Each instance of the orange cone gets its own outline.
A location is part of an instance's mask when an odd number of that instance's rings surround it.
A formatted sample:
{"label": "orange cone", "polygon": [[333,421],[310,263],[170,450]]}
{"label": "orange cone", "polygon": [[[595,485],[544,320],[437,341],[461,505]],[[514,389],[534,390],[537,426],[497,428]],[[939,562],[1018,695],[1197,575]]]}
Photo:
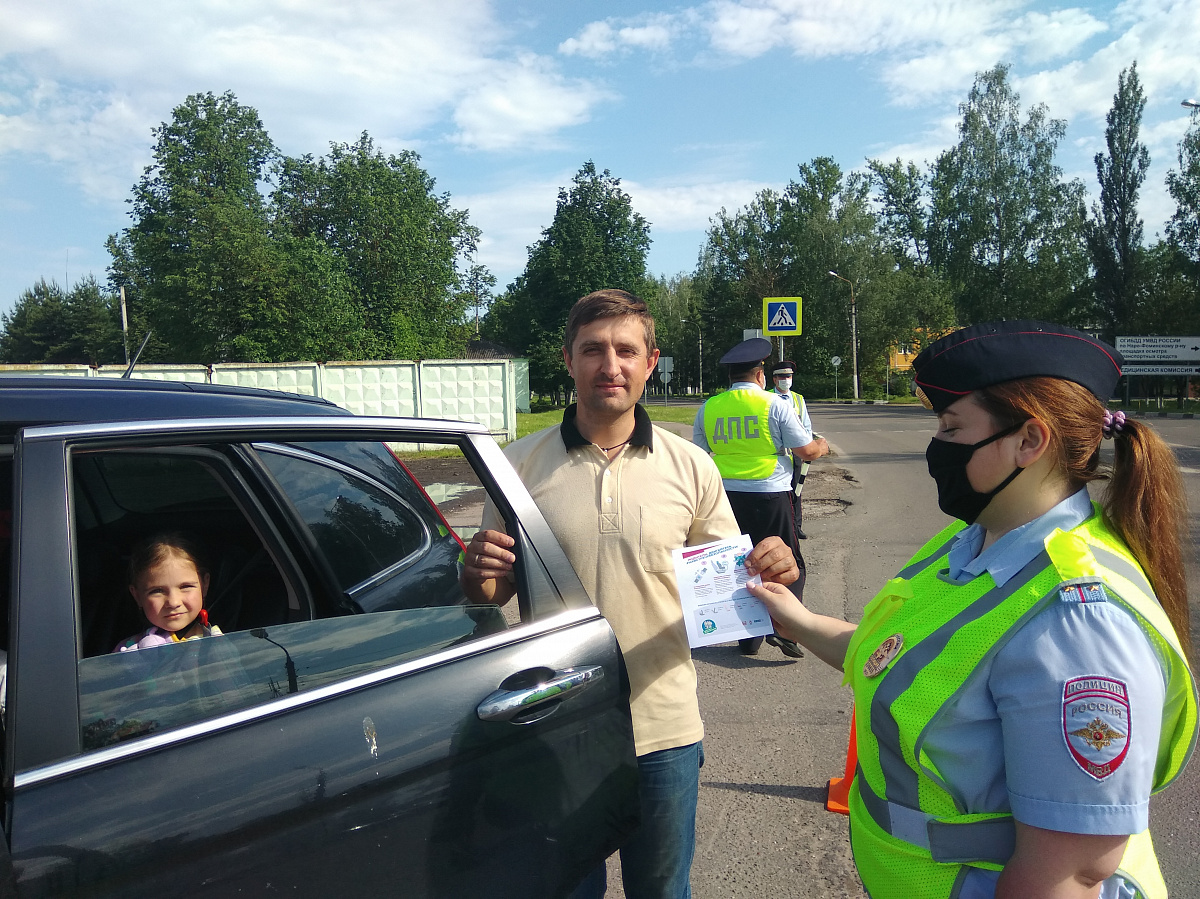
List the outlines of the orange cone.
{"label": "orange cone", "polygon": [[855,718],[852,708],[851,723],[844,776],[840,778],[834,778],[828,781],[827,788],[827,799],[825,805],[827,811],[845,815],[849,815],[848,800],[851,785],[857,765],[856,731]]}

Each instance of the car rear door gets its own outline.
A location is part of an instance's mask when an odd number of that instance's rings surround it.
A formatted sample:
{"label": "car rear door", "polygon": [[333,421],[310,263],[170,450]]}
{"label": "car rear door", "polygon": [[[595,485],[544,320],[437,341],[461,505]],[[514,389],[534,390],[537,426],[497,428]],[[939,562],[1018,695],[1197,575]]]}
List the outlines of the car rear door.
{"label": "car rear door", "polygon": [[[21,896],[215,896],[275,894],[322,897],[368,891],[419,897],[564,896],[589,868],[611,852],[636,822],[636,769],[623,664],[611,630],[588,600],[540,513],[489,436],[478,427],[371,419],[245,419],[35,428],[19,434],[15,446],[9,705],[4,759],[10,853]],[[423,566],[417,541],[367,585],[377,592],[380,579],[403,587],[377,611],[349,613],[364,588],[332,583],[318,530],[261,454],[281,449],[301,455],[323,446],[381,443],[412,448],[439,444],[462,453],[517,541],[518,609],[501,610],[446,598],[445,561]],[[239,608],[278,588],[282,599],[216,637],[130,653],[86,654],[81,601],[93,572],[83,534],[120,534],[122,527],[164,510],[119,498],[145,460],[167,460],[155,470],[206,472],[228,503],[189,486],[170,509],[183,527],[235,509],[256,543],[243,570],[267,555],[279,586],[247,590],[243,573]],[[413,502],[380,474],[350,471],[368,501],[340,487],[329,519]],[[447,546],[449,527],[426,534],[420,547]]]}

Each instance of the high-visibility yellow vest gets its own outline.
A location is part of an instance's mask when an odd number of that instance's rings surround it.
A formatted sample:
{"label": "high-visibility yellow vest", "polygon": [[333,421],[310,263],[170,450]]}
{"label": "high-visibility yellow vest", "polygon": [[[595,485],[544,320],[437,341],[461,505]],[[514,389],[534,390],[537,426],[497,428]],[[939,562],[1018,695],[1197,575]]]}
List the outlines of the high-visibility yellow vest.
{"label": "high-visibility yellow vest", "polygon": [[793,391],[788,391],[788,397],[799,418],[803,421],[806,407],[804,399],[802,395]]}
{"label": "high-visibility yellow vest", "polygon": [[702,408],[704,431],[715,462],[723,478],[735,480],[760,480],[771,476],[775,470],[778,452],[770,434],[769,417],[771,394],[758,388],[727,391],[708,400]]}
{"label": "high-visibility yellow vest", "polygon": [[[959,585],[940,578],[954,535],[966,525],[957,521],[926,544],[868,605],[847,652],[844,668],[855,695],[858,765],[849,799],[852,849],[860,875],[872,899],[952,899],[964,865],[1000,871],[1014,849],[1015,829],[1010,813],[965,814],[942,784],[943,778],[921,747],[930,722],[963,687],[975,669],[1007,632],[1016,630],[1058,598],[1065,581],[1080,586],[1100,582],[1108,586],[1107,597],[1128,609],[1168,664],[1167,706],[1182,709],[1175,720],[1164,721],[1152,790],[1158,793],[1179,774],[1194,748],[1197,730],[1197,698],[1191,674],[1177,637],[1138,563],[1095,506],[1091,517],[1069,532],[1056,531],[1046,540],[1044,552],[999,589],[987,572]],[[1118,871],[1148,899],[1164,899],[1166,891],[1148,831],[1131,836]],[[873,678],[864,669],[875,650],[893,634],[903,635],[902,650]]]}

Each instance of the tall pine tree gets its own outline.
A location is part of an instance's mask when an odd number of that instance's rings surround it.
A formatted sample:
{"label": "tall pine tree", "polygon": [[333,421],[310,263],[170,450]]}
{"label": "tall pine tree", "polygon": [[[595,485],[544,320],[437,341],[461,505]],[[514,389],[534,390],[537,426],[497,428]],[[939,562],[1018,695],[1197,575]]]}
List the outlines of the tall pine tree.
{"label": "tall pine tree", "polygon": [[1138,195],[1150,163],[1148,148],[1138,140],[1145,99],[1134,63],[1120,73],[1112,107],[1107,116],[1106,139],[1107,153],[1096,153],[1095,162],[1100,189],[1100,202],[1094,205],[1086,226],[1085,235],[1092,264],[1095,297],[1106,335],[1109,339],[1136,327],[1142,297],[1143,241],[1143,224],[1138,214]]}

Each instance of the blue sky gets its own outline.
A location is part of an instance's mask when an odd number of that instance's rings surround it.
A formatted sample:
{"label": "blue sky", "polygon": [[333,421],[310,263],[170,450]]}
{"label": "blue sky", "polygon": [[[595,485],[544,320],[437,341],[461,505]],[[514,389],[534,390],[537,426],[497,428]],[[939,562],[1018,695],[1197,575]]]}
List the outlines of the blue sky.
{"label": "blue sky", "polygon": [[231,91],[256,110],[283,154],[323,154],[331,141],[353,141],[365,129],[386,150],[413,149],[456,208],[467,208],[483,235],[477,259],[497,275],[501,289],[522,271],[530,245],[552,219],[557,193],[588,158],[618,177],[652,227],[651,271],[667,275],[693,270],[710,216],[746,204],[763,187],[783,187],[801,162],[826,154],[850,171],[870,158],[932,160],[955,141],[958,110],[977,72],[1007,61],[1025,107],[1040,102],[1069,124],[1059,163],[1096,193],[1093,155],[1103,148],[1104,120],[1121,70],[1136,59],[1148,101],[1141,135],[1153,157],[1141,204],[1148,239],[1160,231],[1173,208],[1162,184],[1188,120],[1180,101],[1200,94],[1200,0],[1059,4],[1013,0],[717,0],[687,6],[623,0],[596,3],[547,0],[168,0],[0,0],[0,312],[40,277],[73,283],[88,273],[106,277],[105,237],[126,227],[129,190],[150,160],[151,133],[189,93]]}

